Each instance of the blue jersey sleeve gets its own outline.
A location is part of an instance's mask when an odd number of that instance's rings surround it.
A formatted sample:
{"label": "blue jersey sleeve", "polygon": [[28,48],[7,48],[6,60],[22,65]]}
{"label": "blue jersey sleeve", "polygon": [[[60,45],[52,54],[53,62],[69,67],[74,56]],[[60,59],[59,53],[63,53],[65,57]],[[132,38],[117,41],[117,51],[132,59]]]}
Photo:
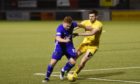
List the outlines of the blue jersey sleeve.
{"label": "blue jersey sleeve", "polygon": [[56,31],[56,36],[61,36],[62,34],[62,30],[60,26],[59,26]]}

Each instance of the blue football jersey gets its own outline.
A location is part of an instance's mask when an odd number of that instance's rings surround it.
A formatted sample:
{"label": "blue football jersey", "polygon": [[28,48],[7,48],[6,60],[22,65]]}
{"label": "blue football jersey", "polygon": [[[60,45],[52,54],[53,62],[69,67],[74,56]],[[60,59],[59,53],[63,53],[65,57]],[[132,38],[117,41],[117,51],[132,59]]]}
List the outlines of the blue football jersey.
{"label": "blue football jersey", "polygon": [[63,43],[56,41],[56,45],[62,44],[60,45],[65,46],[66,46],[70,44],[72,44],[72,34],[75,27],[77,27],[77,23],[76,22],[72,22],[71,26],[69,30],[65,30],[62,24],[59,25],[56,32],[56,36],[59,36],[64,39],[66,38],[70,38],[71,41],[67,43]]}
{"label": "blue football jersey", "polygon": [[52,59],[60,60],[64,54],[68,59],[72,57],[72,58],[76,58],[76,54],[72,39],[72,34],[75,27],[77,27],[77,23],[76,22],[72,22],[72,24],[69,30],[65,30],[62,24],[59,25],[56,31],[56,36],[59,36],[64,39],[66,38],[70,38],[71,41],[67,43],[57,42],[59,41],[55,40],[55,47],[54,51],[52,55]]}

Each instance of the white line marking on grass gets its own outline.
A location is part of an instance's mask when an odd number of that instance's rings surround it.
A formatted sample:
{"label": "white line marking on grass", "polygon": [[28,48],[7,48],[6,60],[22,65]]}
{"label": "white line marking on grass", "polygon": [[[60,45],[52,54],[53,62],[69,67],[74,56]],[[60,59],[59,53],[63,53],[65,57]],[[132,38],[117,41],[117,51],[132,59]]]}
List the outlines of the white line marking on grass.
{"label": "white line marking on grass", "polygon": [[59,75],[56,75],[52,74],[52,76],[57,77],[59,77]]}
{"label": "white line marking on grass", "polygon": [[34,75],[43,76],[46,74],[44,73],[34,73]]}
{"label": "white line marking on grass", "polygon": [[88,78],[86,79],[95,80],[101,81],[114,82],[120,82],[127,83],[131,83],[140,84],[140,82],[136,81],[130,81],[124,80],[120,80],[108,79],[96,78]]}
{"label": "white line marking on grass", "polygon": [[89,71],[87,72],[92,71],[102,71],[115,70],[123,70],[130,69],[128,70],[133,69],[140,69],[140,67],[123,67],[121,68],[113,68],[101,69],[93,69],[87,70],[83,70],[83,72],[86,72]]}
{"label": "white line marking on grass", "polygon": [[[121,80],[109,79],[97,78],[87,78],[85,79],[92,80],[102,81],[111,82],[120,82],[127,83],[140,84],[140,82],[136,81],[131,81],[125,80]],[[59,75],[51,75],[54,77],[59,77]],[[82,77],[77,77],[80,78],[84,78]]]}
{"label": "white line marking on grass", "polygon": [[[115,70],[124,70],[129,69],[127,70],[134,69],[140,69],[140,67],[124,67],[120,68],[112,68],[100,69],[95,69],[83,70],[81,71],[83,72],[96,71],[102,71]],[[36,73],[33,75],[45,75],[45,73]],[[55,74],[59,73],[61,72],[52,72]]]}
{"label": "white line marking on grass", "polygon": [[[136,69],[140,69],[140,67],[124,67],[120,68],[113,68],[99,69],[94,69],[86,70],[82,70],[82,72],[96,71],[103,71],[116,70],[125,70]],[[140,84],[140,82],[136,81],[120,80],[109,79],[95,78],[86,78],[89,80],[96,80],[101,81],[114,82],[120,82],[127,83]],[[44,73],[36,73],[33,75],[43,76],[46,74]],[[53,72],[52,76],[57,77],[59,77],[59,75],[54,75],[61,72]],[[83,78],[82,76],[81,78]],[[80,77],[79,76],[79,78],[80,78]]]}

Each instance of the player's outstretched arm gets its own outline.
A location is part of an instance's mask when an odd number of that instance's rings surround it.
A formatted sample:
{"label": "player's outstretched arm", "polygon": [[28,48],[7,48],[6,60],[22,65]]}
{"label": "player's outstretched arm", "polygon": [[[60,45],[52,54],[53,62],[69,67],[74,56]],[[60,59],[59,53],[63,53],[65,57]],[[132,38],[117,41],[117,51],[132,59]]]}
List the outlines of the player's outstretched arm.
{"label": "player's outstretched arm", "polygon": [[85,26],[81,25],[83,24],[77,23],[77,27],[73,29],[75,30],[73,31],[76,31],[78,29],[85,28]]}
{"label": "player's outstretched arm", "polygon": [[73,29],[76,30],[82,28],[83,29],[92,31],[90,30],[94,29],[90,26],[85,26],[79,23],[78,24],[77,28]]}
{"label": "player's outstretched arm", "polygon": [[59,42],[66,43],[70,41],[70,39],[68,38],[64,39],[59,36],[56,36],[56,40]]}
{"label": "player's outstretched arm", "polygon": [[72,35],[77,36],[90,36],[94,35],[101,30],[97,29],[92,29],[91,32],[78,33],[75,33]]}

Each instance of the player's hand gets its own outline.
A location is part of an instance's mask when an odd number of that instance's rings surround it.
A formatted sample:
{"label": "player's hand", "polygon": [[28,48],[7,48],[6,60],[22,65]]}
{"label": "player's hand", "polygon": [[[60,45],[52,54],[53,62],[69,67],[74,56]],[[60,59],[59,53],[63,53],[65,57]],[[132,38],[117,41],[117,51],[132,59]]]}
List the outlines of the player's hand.
{"label": "player's hand", "polygon": [[73,38],[77,36],[79,36],[79,34],[77,33],[73,33],[72,36]]}
{"label": "player's hand", "polygon": [[70,38],[66,38],[65,40],[66,44],[68,42],[70,42]]}

